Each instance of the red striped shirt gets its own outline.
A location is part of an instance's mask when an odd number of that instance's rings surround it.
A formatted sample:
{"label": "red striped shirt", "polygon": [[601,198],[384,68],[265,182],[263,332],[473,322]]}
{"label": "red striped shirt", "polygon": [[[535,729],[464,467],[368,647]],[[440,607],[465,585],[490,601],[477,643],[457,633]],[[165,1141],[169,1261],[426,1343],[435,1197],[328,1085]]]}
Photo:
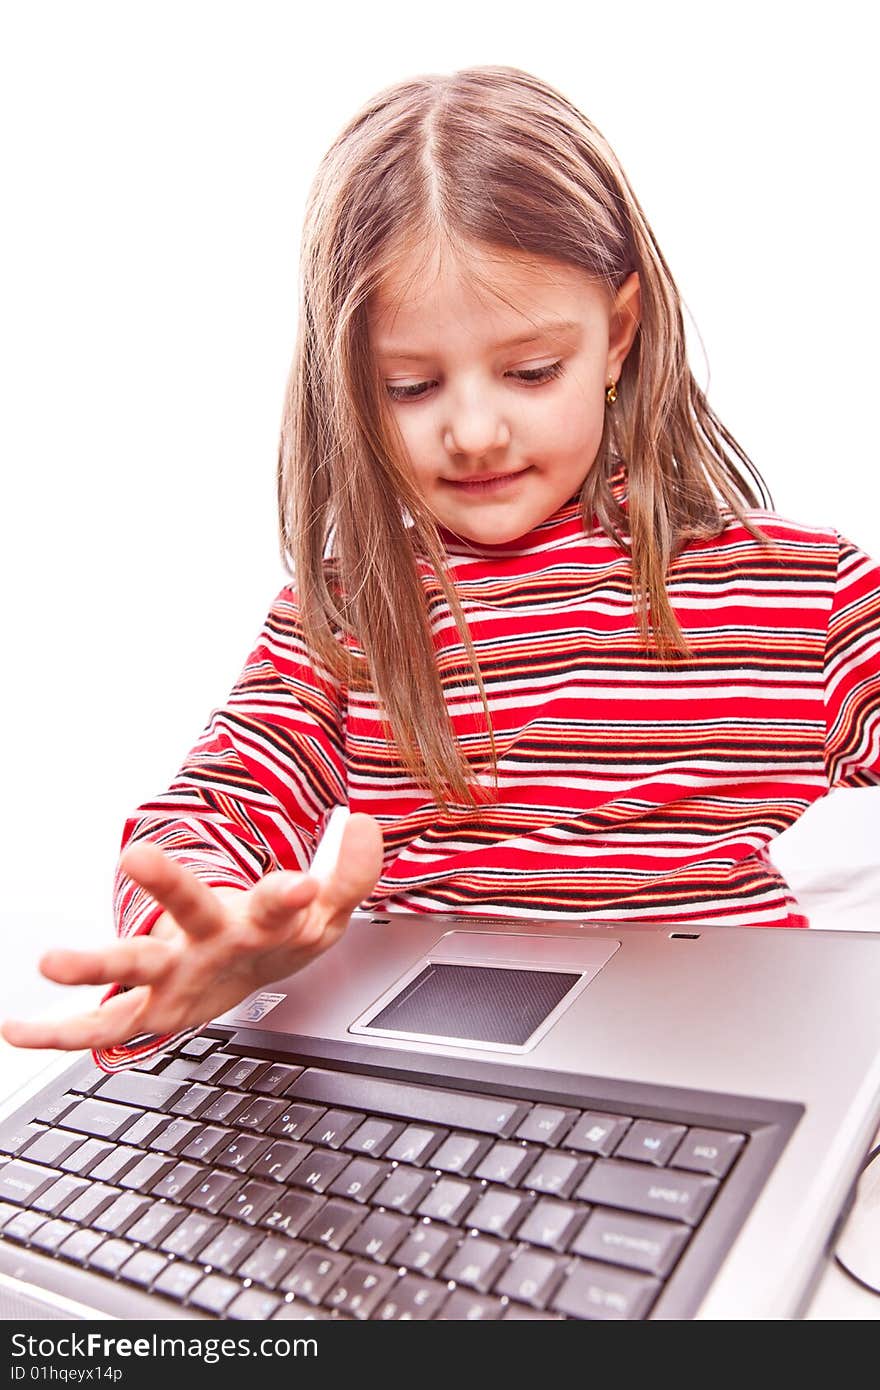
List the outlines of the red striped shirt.
{"label": "red striped shirt", "polygon": [[[576,496],[526,536],[496,546],[476,546],[441,530],[453,579],[480,661],[500,758],[497,803],[441,813],[384,737],[375,695],[348,691],[307,658],[295,588],[281,589],[238,681],[191,751],[169,789],[139,807],[126,823],[122,845],[146,838],[156,842],[209,885],[248,887],[270,870],[305,868],[330,809],[340,803],[375,816],[383,828],[385,867],[364,909],[592,920],[607,918],[747,926],[807,926],[794,897],[768,855],[768,843],[833,786],[880,785],[880,567],[833,529],[799,525],[764,510],[749,513],[775,542],[768,548],[733,521],[717,539],[690,544],[670,568],[667,591],[693,655],[667,664],[641,646],[632,604],[629,560],[597,527],[585,534]],[[447,603],[427,562],[419,561],[439,669],[456,735],[473,766],[487,766],[489,749],[483,707]],[[125,935],[148,931],[162,911],[144,890],[119,873],[114,896],[118,932]],[[94,1055],[107,1070],[126,1065],[169,1041],[148,1036]],[[613,490],[625,504],[625,473],[619,472]]]}

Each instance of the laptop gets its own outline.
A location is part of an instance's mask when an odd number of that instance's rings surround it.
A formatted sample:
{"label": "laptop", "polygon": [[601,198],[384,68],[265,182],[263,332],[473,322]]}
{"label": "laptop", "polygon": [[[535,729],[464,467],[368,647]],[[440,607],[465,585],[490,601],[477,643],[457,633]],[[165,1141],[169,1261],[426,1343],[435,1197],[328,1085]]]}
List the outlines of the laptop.
{"label": "laptop", "polygon": [[355,913],[342,940],[301,973],[261,990],[191,1038],[135,1069],[107,1076],[83,1055],[0,1112],[0,1303],[6,1317],[264,1320],[473,1320],[788,1319],[802,1315],[841,1223],[880,1114],[880,934],[858,933],[439,915]]}

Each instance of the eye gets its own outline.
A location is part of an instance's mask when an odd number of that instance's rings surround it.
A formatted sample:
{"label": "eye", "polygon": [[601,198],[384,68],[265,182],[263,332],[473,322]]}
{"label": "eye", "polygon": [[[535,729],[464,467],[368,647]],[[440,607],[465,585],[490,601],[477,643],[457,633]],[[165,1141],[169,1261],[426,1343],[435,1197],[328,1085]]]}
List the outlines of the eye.
{"label": "eye", "polygon": [[[561,376],[564,370],[563,362],[559,360],[547,366],[533,369],[522,369],[506,373],[511,377],[526,384],[542,384]],[[401,386],[386,385],[387,395],[394,401],[412,400],[421,399],[434,383],[429,381]]]}

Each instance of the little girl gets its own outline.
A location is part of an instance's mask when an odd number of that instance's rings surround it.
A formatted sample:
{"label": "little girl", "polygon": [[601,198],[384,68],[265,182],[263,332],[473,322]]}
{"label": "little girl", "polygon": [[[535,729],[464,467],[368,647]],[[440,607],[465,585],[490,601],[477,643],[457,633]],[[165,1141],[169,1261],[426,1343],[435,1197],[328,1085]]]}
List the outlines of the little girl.
{"label": "little girl", "polygon": [[[687,366],[680,296],[639,204],[603,135],[562,95],[525,71],[491,66],[403,81],[370,100],[330,147],[311,191],[304,229],[299,333],[283,420],[278,478],[282,550],[292,582],[279,593],[241,676],[166,790],[139,807],[126,824],[114,899],[119,940],[98,952],[52,951],[40,966],[56,982],[114,984],[100,1008],[60,1023],[6,1022],[3,1036],[19,1046],[90,1049],[107,1071],[132,1064],[224,1012],[258,987],[296,971],[335,942],[355,910],[789,927],[808,925],[766,847],[832,786],[880,784],[880,568],[834,529],[802,526],[777,516],[753,464],[707,403]],[[336,870],[323,884],[306,872],[316,841],[336,804],[352,808]]]}

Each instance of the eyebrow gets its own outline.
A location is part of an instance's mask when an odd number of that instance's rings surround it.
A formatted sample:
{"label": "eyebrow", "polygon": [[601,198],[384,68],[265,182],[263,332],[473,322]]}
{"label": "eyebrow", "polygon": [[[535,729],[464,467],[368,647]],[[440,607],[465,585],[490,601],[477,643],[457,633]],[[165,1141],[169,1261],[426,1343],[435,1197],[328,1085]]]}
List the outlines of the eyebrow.
{"label": "eyebrow", "polygon": [[[549,320],[538,324],[534,330],[505,340],[494,345],[495,349],[503,349],[535,342],[546,337],[571,332],[582,327],[577,322],[568,320]],[[381,343],[377,345],[377,354],[387,357],[397,357],[415,360],[428,360],[435,354],[421,353],[410,349],[404,346],[390,343]]]}

